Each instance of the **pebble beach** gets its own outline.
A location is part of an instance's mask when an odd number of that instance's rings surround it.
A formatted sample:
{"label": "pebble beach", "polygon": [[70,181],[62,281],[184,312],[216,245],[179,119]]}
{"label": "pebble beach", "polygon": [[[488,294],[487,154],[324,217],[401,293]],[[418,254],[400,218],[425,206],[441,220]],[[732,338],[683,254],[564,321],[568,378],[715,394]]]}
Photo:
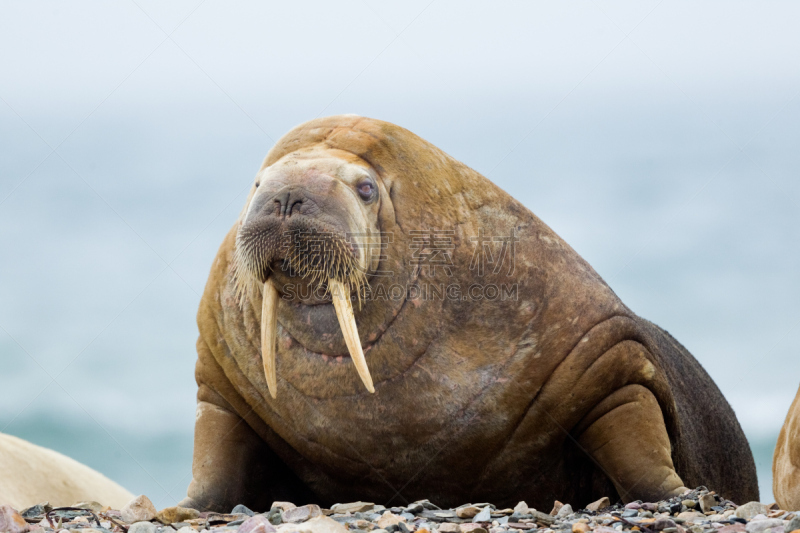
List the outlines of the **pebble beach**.
{"label": "pebble beach", "polygon": [[778,508],[777,504],[750,502],[739,505],[701,487],[675,498],[656,502],[613,503],[606,497],[581,508],[574,508],[568,503],[555,501],[551,511],[537,510],[520,501],[514,508],[499,508],[489,503],[472,503],[449,509],[440,508],[428,500],[421,500],[405,506],[389,507],[368,502],[356,502],[337,504],[328,509],[313,504],[299,505],[289,502],[274,502],[269,510],[260,513],[239,504],[226,514],[199,511],[181,507],[169,507],[158,511],[146,496],[138,496],[120,510],[111,509],[96,502],[80,502],[70,507],[53,508],[46,502],[22,510],[0,505],[0,533],[98,533],[438,533],[617,533],[622,532],[665,533],[800,533],[800,514]]}

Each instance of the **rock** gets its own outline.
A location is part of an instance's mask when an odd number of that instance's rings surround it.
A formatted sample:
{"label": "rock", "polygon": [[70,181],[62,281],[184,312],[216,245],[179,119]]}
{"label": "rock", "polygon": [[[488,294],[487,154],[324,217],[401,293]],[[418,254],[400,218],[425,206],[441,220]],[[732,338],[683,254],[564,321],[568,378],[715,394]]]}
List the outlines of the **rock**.
{"label": "rock", "polygon": [[486,506],[478,513],[473,517],[473,523],[484,522],[491,522],[491,508],[488,506]]}
{"label": "rock", "polygon": [[577,522],[572,525],[572,533],[589,533],[590,529],[590,528],[587,523],[579,522]]}
{"label": "rock", "polygon": [[475,523],[464,523],[459,525],[460,531],[462,533],[489,533],[486,529],[479,524]]}
{"label": "rock", "polygon": [[753,501],[740,506],[735,510],[735,516],[741,518],[747,519],[747,520],[751,519],[757,515],[762,514],[766,515],[768,511],[765,505],[757,501]]}
{"label": "rock", "polygon": [[319,506],[314,504],[310,504],[299,507],[295,507],[284,511],[282,517],[284,523],[297,523],[304,522],[313,518],[321,516],[322,512]]}
{"label": "rock", "polygon": [[108,508],[98,502],[94,501],[85,501],[83,502],[79,502],[72,505],[72,507],[94,511],[92,512],[96,513],[101,512]]}
{"label": "rock", "polygon": [[43,502],[27,508],[20,512],[21,516],[24,518],[44,517],[46,513],[54,508],[48,502]]}
{"label": "rock", "polygon": [[570,515],[574,512],[571,505],[567,503],[566,503],[561,506],[561,507],[556,514],[556,518],[564,518]]}
{"label": "rock", "polygon": [[699,504],[701,511],[705,513],[712,511],[712,507],[717,506],[716,498],[711,494],[705,494],[699,497]]}
{"label": "rock", "polygon": [[634,510],[639,510],[642,506],[642,504],[638,502],[631,502],[625,505],[625,509]]}
{"label": "rock", "polygon": [[678,514],[677,519],[682,520],[688,523],[693,523],[699,520],[706,520],[706,516],[704,514],[694,511],[686,511]]}
{"label": "rock", "polygon": [[[331,510],[336,513],[344,514],[348,512],[352,513],[359,512],[366,512],[371,510],[375,507],[375,503],[357,501],[359,502],[346,503],[342,504],[336,504],[331,507]],[[422,507],[420,504],[420,511]]]}
{"label": "rock", "polygon": [[[534,509],[530,509],[529,512],[536,521],[540,524],[548,526],[554,523],[555,521],[554,517],[544,513],[538,511]],[[572,511],[570,505],[566,503],[560,512],[564,512],[564,509],[568,508],[567,511],[570,511],[564,515],[571,514]]]}
{"label": "rock", "polygon": [[462,518],[472,518],[478,514],[482,510],[478,507],[473,505],[470,505],[462,507],[456,509],[456,513],[457,517]]}
{"label": "rock", "polygon": [[764,520],[750,521],[745,527],[747,533],[784,533],[784,521],[779,519],[762,519]]}
{"label": "rock", "polygon": [[143,521],[149,521],[156,517],[157,512],[152,502],[144,495],[139,495],[125,505],[120,511],[122,520],[128,523],[133,523]]}
{"label": "rock", "polygon": [[243,522],[238,529],[238,533],[274,533],[276,529],[269,520],[267,516],[261,514],[259,515],[254,515]]}
{"label": "rock", "polygon": [[513,508],[513,512],[521,514],[527,514],[529,510],[529,508],[526,502],[522,501],[521,501]]}
{"label": "rock", "polygon": [[697,502],[695,500],[687,499],[686,499],[681,502],[684,507],[685,505],[688,509],[692,509],[697,506]]}
{"label": "rock", "polygon": [[29,531],[30,527],[21,515],[11,507],[7,505],[0,505],[0,532],[5,533],[23,533]]}
{"label": "rock", "polygon": [[654,522],[651,529],[658,531],[662,531],[669,528],[675,528],[677,524],[671,519],[665,517],[661,517]]}
{"label": "rock", "polygon": [[376,522],[379,528],[387,529],[392,526],[395,526],[400,523],[405,521],[405,519],[387,510]]}
{"label": "rock", "polygon": [[446,522],[439,525],[438,530],[441,533],[459,533],[460,529],[459,524],[452,523]]}
{"label": "rock", "polygon": [[790,533],[797,530],[800,530],[800,516],[795,516],[787,522],[784,528],[785,533]]}
{"label": "rock", "polygon": [[641,509],[645,510],[646,511],[655,512],[657,511],[659,506],[657,504],[648,502],[645,502],[641,504]]}
{"label": "rock", "polygon": [[255,514],[252,510],[245,506],[241,504],[238,504],[232,509],[231,514],[243,514],[251,517]]}
{"label": "rock", "polygon": [[416,503],[412,503],[407,506],[405,510],[409,513],[416,514],[421,512],[425,509],[424,508],[421,504]]}
{"label": "rock", "polygon": [[602,509],[609,507],[611,503],[608,497],[603,497],[598,500],[587,505],[586,509],[590,511],[596,512]]}
{"label": "rock", "polygon": [[190,526],[184,526],[177,530],[177,533],[196,533],[196,530]]}
{"label": "rock", "polygon": [[733,523],[735,524],[726,525],[721,528],[719,528],[718,533],[741,533],[745,531],[745,527],[744,524],[738,523]]}
{"label": "rock", "polygon": [[169,507],[163,509],[156,514],[156,519],[163,524],[167,525],[197,518],[201,515],[198,510],[177,506]]}
{"label": "rock", "polygon": [[622,513],[622,517],[626,518],[637,517],[639,513],[637,509],[627,509]]}
{"label": "rock", "polygon": [[271,508],[277,508],[283,511],[287,511],[293,509],[294,509],[298,506],[290,502],[276,501],[272,503]]}
{"label": "rock", "polygon": [[128,529],[128,533],[156,533],[156,525],[148,521],[140,521],[132,524]]}
{"label": "rock", "polygon": [[552,516],[556,516],[561,509],[564,505],[563,503],[555,499],[553,509],[548,513]]}
{"label": "rock", "polygon": [[[348,533],[347,528],[343,525],[332,519],[326,516],[318,515],[303,523],[291,526],[291,531],[296,531],[299,533]],[[283,526],[288,528],[290,526]]]}

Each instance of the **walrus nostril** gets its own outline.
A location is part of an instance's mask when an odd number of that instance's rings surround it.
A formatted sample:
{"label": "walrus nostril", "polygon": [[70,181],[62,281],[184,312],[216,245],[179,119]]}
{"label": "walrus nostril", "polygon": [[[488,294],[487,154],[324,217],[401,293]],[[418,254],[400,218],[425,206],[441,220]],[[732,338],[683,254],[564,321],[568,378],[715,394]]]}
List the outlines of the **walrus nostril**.
{"label": "walrus nostril", "polygon": [[291,216],[295,209],[299,207],[304,201],[303,194],[295,190],[290,189],[279,192],[274,198],[274,203],[276,206],[276,214],[281,217],[286,217]]}

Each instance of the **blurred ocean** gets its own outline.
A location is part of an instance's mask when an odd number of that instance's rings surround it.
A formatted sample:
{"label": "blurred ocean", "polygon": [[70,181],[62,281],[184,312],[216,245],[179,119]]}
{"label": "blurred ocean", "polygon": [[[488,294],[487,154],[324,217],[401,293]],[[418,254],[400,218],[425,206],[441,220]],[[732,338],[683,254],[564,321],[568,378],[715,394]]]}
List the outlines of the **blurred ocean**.
{"label": "blurred ocean", "polygon": [[205,2],[154,3],[13,4],[0,22],[0,146],[0,430],[65,453],[105,473],[135,493],[146,493],[161,508],[183,498],[190,476],[194,408],[195,312],[215,251],[243,205],[245,193],[270,145],[292,126],[319,115],[354,113],[396,122],[427,139],[499,184],[546,222],[592,264],[630,308],[673,333],[709,371],[738,414],[756,456],[763,501],[772,501],[770,468],[775,439],[798,385],[800,226],[800,108],[796,4],[774,4],[771,9],[716,3],[700,6],[587,3],[583,9],[529,4],[489,8],[459,3],[354,4],[341,7],[309,2],[296,5]]}

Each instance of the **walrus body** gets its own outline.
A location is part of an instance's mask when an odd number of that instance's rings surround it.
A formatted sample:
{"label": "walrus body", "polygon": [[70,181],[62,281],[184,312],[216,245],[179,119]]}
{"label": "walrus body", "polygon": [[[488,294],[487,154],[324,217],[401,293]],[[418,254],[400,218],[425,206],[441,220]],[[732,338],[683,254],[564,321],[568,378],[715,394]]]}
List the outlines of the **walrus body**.
{"label": "walrus body", "polygon": [[784,425],[779,435],[774,454],[773,471],[773,490],[777,503],[784,509],[796,511],[800,509],[800,388],[786,417]]}
{"label": "walrus body", "polygon": [[46,501],[55,506],[68,506],[79,502],[96,501],[117,509],[121,508],[133,498],[132,494],[98,472],[72,459],[52,450],[35,445],[13,436],[0,433],[0,504],[7,504],[18,510]]}
{"label": "walrus body", "polygon": [[[477,500],[509,505],[521,500],[543,510],[556,498],[582,506],[602,496],[654,501],[702,484],[736,501],[758,500],[755,463],[733,411],[699,363],[667,332],[630,312],[595,271],[535,215],[484,177],[408,131],[388,123],[351,115],[314,120],[287,133],[267,155],[242,215],[218,251],[200,306],[196,378],[199,385],[193,475],[185,505],[223,511],[240,502],[264,510],[274,500],[321,503],[366,500],[392,505],[424,498],[446,507]],[[275,233],[293,220],[313,225],[320,215],[337,212],[343,203],[350,206],[340,225],[350,231],[381,235],[380,259],[362,260],[370,295],[354,306],[355,322],[376,393],[366,391],[353,366],[340,326],[344,319],[328,300],[312,301],[301,293],[303,276],[284,275],[278,267],[252,266],[254,282],[279,293],[276,333],[277,397],[271,398],[262,360],[262,295],[237,281],[238,258],[247,253],[281,259],[265,236],[266,253],[254,245],[242,252],[242,242],[258,231]],[[348,203],[368,189],[362,180],[374,183],[364,207]],[[324,226],[341,232],[332,217]]]}

